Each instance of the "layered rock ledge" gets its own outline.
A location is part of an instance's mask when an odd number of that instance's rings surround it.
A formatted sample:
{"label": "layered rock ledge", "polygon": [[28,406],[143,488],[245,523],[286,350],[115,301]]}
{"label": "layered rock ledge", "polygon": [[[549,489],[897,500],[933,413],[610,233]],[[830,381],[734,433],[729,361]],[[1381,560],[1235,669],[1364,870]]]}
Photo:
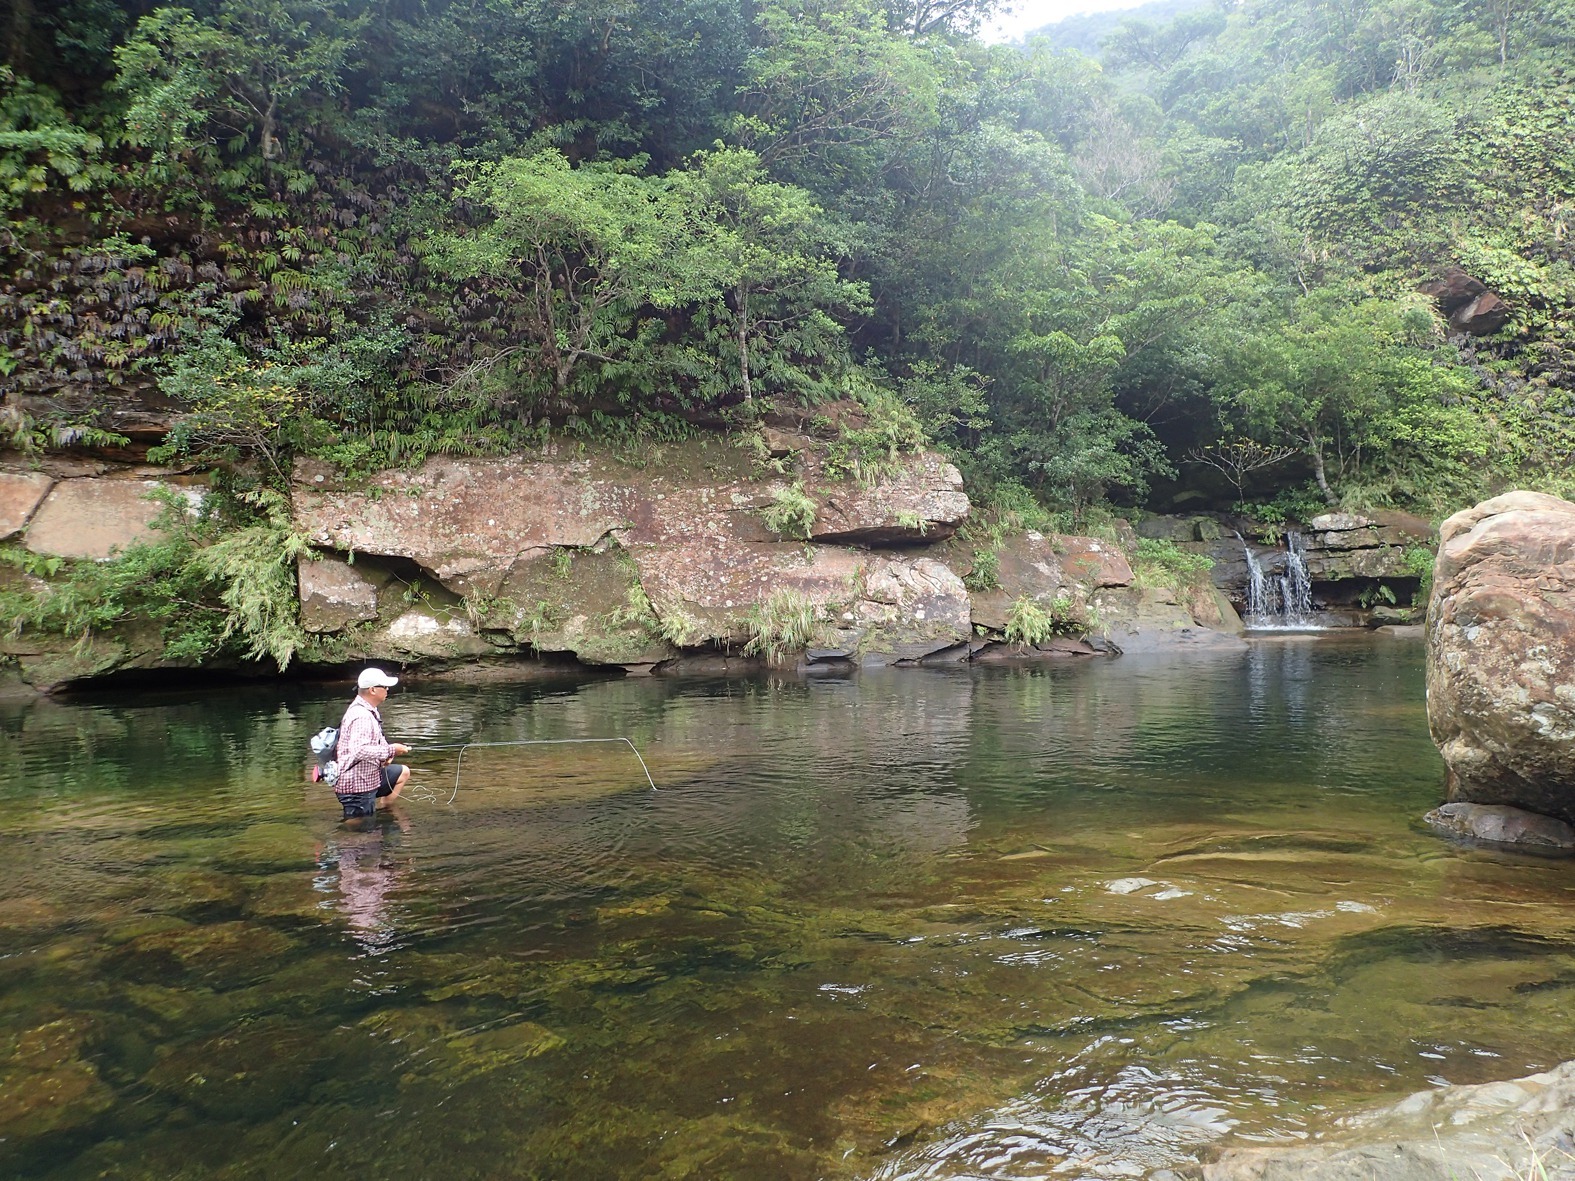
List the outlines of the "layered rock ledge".
{"label": "layered rock ledge", "polygon": [[[298,657],[308,666],[370,659],[466,674],[519,672],[538,659],[641,671],[733,670],[741,659],[783,665],[862,666],[1104,654],[1160,647],[1239,644],[1240,622],[1226,598],[1201,581],[1137,581],[1127,556],[1136,540],[989,531],[961,532],[971,509],[956,467],[932,452],[883,456],[856,469],[808,435],[774,431],[767,455],[719,436],[652,448],[633,461],[572,443],[500,458],[445,458],[355,481],[314,460],[297,463],[290,492],[295,526],[314,547],[298,564],[299,622],[309,641]],[[152,536],[171,490],[200,497],[197,477],[161,469],[62,461],[40,471],[0,458],[0,521],[8,545],[69,562],[100,561]],[[0,640],[0,656],[31,686],[48,689],[131,670],[170,667],[157,627],[127,626],[82,644],[22,631]],[[38,595],[51,594],[49,582],[33,578]]]}
{"label": "layered rock ledge", "polygon": [[1367,513],[1332,512],[1271,527],[1248,519],[1215,514],[1155,516],[1137,523],[1139,536],[1172,543],[1182,551],[1208,557],[1214,563],[1210,575],[1215,586],[1237,612],[1245,613],[1251,576],[1248,553],[1266,578],[1285,576],[1293,545],[1310,583],[1314,608],[1329,625],[1378,625],[1421,621],[1420,606],[1411,608],[1421,582],[1416,556],[1432,550],[1433,528],[1428,521],[1408,513],[1386,510]]}

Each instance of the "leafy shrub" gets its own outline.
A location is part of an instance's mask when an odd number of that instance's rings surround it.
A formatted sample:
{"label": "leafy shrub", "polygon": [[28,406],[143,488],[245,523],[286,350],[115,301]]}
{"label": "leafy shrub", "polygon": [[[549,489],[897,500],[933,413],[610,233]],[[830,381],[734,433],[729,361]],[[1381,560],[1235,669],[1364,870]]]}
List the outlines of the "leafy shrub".
{"label": "leafy shrub", "polygon": [[1402,556],[1402,564],[1407,574],[1418,578],[1419,584],[1414,600],[1414,605],[1425,605],[1429,599],[1433,585],[1436,555],[1432,549],[1426,546],[1419,545],[1406,548]]}
{"label": "leafy shrub", "polygon": [[172,492],[151,540],[134,543],[108,561],[78,562],[41,571],[58,575],[44,594],[27,589],[0,592],[0,617],[14,635],[32,628],[74,640],[82,650],[99,634],[131,621],[150,621],[161,628],[166,658],[198,663],[229,650],[248,659],[270,658],[283,670],[306,639],[298,621],[296,562],[309,549],[307,537],[294,531],[284,497],[266,490],[223,505],[237,519],[222,524],[214,510],[193,518],[185,501]]}
{"label": "leafy shrub", "polygon": [[827,444],[824,471],[832,479],[851,479],[865,486],[874,485],[881,477],[899,470],[901,454],[915,452],[926,444],[925,434],[917,418],[909,408],[891,395],[876,387],[860,387],[858,400],[866,415],[865,426],[844,429]]}
{"label": "leafy shrub", "polygon": [[1067,591],[1060,591],[1048,604],[1027,596],[1020,597],[1011,605],[1004,633],[1006,640],[1023,646],[1040,644],[1056,636],[1085,636],[1096,624],[1091,611]]}
{"label": "leafy shrub", "polygon": [[671,610],[660,617],[658,630],[661,638],[678,648],[695,647],[704,635],[704,627],[698,619],[681,610]]}
{"label": "leafy shrub", "polygon": [[808,495],[801,481],[775,492],[772,503],[763,509],[760,515],[767,528],[780,537],[791,537],[808,541],[817,516],[817,503]]}
{"label": "leafy shrub", "polygon": [[71,193],[83,193],[106,184],[115,174],[100,158],[104,145],[102,137],[77,127],[52,92],[17,77],[10,67],[0,66],[0,211],[9,211],[26,195],[45,191],[60,180]]}
{"label": "leafy shrub", "polygon": [[297,560],[311,552],[307,536],[294,529],[287,500],[275,491],[267,490],[247,495],[244,501],[257,511],[253,521],[195,550],[187,562],[188,570],[202,579],[211,592],[215,591],[226,616],[217,638],[218,645],[237,635],[245,644],[244,655],[250,659],[272,658],[283,671],[305,638],[298,621]]}
{"label": "leafy shrub", "polygon": [[978,549],[974,553],[969,570],[963,579],[964,585],[969,589],[975,591],[986,591],[999,588],[1000,557],[997,549],[991,547]]}

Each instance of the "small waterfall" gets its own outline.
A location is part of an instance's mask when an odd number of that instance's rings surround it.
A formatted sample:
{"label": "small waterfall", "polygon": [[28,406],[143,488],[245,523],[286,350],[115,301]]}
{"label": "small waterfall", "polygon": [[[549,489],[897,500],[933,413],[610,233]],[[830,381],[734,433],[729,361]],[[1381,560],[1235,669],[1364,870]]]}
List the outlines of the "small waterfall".
{"label": "small waterfall", "polygon": [[1283,573],[1268,574],[1249,544],[1237,533],[1243,544],[1248,574],[1245,626],[1255,629],[1305,629],[1319,627],[1313,618],[1311,582],[1299,533],[1289,532],[1286,539],[1287,546],[1283,556]]}
{"label": "small waterfall", "polygon": [[1256,626],[1258,621],[1277,614],[1277,604],[1270,605],[1270,587],[1262,568],[1251,548],[1243,539],[1248,575],[1248,582],[1246,590],[1246,622],[1248,626]]}
{"label": "small waterfall", "polygon": [[1312,603],[1311,583],[1306,564],[1300,534],[1295,532],[1288,532],[1285,560],[1285,573],[1282,577],[1281,605],[1284,623],[1288,626],[1306,626],[1311,623]]}

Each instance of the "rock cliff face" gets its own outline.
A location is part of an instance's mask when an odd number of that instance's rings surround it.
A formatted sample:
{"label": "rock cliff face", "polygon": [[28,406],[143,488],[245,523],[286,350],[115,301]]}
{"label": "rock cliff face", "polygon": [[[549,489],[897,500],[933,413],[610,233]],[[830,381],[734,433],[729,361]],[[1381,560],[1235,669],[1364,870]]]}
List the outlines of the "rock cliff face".
{"label": "rock cliff face", "polygon": [[1443,524],[1428,615],[1428,710],[1430,729],[1448,767],[1450,800],[1509,805],[1575,822],[1575,504],[1538,493],[1511,492],[1453,516]]}
{"label": "rock cliff face", "polygon": [[[775,627],[829,657],[874,663],[928,658],[952,649],[964,656],[971,631],[968,594],[957,574],[922,550],[954,532],[970,508],[955,468],[929,453],[908,457],[885,478],[868,486],[826,477],[812,456],[795,479],[753,473],[748,456],[718,441],[670,448],[643,470],[600,456],[552,454],[524,459],[434,461],[415,471],[383,474],[366,486],[345,486],[319,465],[304,463],[296,470],[296,522],[323,550],[396,571],[401,563],[440,594],[407,611],[401,635],[373,629],[367,642],[397,650],[419,628],[422,639],[467,655],[475,648],[570,653],[582,661],[640,668],[674,660],[686,649],[743,647]],[[388,617],[371,584],[355,584],[343,559],[330,556],[323,572],[303,564],[303,597],[311,627],[321,631]],[[806,498],[787,538],[770,529],[771,508],[793,494]]]}
{"label": "rock cliff face", "polygon": [[194,507],[201,499],[201,483],[182,473],[145,465],[121,465],[54,457],[32,469],[0,468],[0,542],[11,541],[40,556],[76,559],[101,559],[151,534],[156,520],[166,508],[159,494],[174,492],[187,498]]}
{"label": "rock cliff face", "polygon": [[[302,460],[293,474],[294,521],[316,548],[298,563],[300,624],[312,641],[299,657],[307,663],[370,659],[437,669],[515,669],[538,657],[641,671],[734,668],[741,655],[778,663],[882,665],[1096,653],[1233,640],[1240,623],[1224,597],[1205,588],[1136,587],[1124,542],[1032,533],[967,539],[957,534],[970,509],[956,468],[933,453],[887,458],[856,480],[809,436],[773,430],[766,459],[718,437],[655,449],[636,464],[577,446],[497,459],[444,459],[350,483],[323,464]],[[0,540],[52,558],[99,561],[152,534],[162,488],[201,495],[189,476],[161,469],[59,460],[38,471],[0,460]],[[0,641],[0,659],[38,688],[77,683],[132,669],[168,667],[157,627],[128,627],[81,647],[47,634],[17,634]],[[1025,636],[1013,613],[1038,613],[1041,630]],[[0,580],[31,577],[0,564]]]}

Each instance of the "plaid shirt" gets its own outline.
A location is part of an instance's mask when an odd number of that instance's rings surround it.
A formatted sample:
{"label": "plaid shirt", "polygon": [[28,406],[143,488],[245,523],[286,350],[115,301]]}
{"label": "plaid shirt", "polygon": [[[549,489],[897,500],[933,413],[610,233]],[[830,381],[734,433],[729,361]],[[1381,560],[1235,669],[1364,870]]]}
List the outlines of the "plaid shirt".
{"label": "plaid shirt", "polygon": [[339,774],[334,786],[335,793],[342,796],[378,790],[381,785],[381,766],[393,756],[392,746],[384,738],[379,712],[357,694],[348,707],[339,726],[338,749]]}

